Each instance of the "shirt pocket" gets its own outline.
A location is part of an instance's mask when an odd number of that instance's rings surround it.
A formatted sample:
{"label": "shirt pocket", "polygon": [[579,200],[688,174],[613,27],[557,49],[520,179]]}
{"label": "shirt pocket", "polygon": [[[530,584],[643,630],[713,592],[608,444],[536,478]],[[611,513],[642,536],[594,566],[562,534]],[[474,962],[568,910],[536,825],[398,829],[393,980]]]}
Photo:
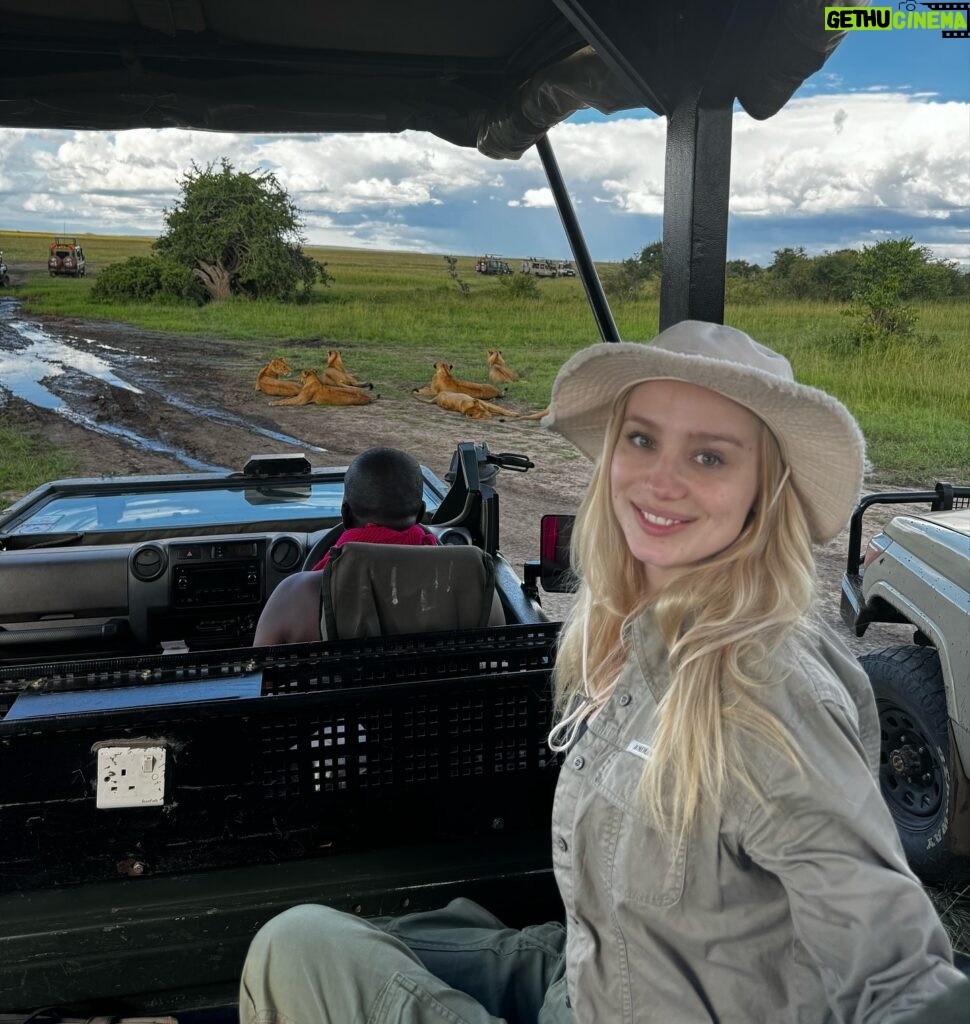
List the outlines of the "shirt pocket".
{"label": "shirt pocket", "polygon": [[687,841],[684,837],[677,841],[664,837],[640,792],[640,780],[645,764],[643,757],[626,750],[617,750],[608,755],[594,776],[592,786],[606,802],[601,840],[603,844],[608,885],[614,901],[659,907],[672,907],[682,898],[685,883]]}

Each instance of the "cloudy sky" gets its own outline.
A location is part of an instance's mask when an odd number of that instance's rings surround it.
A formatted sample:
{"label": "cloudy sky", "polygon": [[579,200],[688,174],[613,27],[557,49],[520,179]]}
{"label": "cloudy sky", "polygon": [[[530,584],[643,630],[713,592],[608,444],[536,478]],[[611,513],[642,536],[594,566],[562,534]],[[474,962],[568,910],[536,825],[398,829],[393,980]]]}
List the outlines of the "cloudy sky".
{"label": "cloudy sky", "polygon": [[[315,244],[470,254],[569,256],[567,244],[537,157],[531,152],[518,161],[494,161],[417,132],[398,135],[251,136],[182,131],[44,132],[0,129],[0,227],[54,233],[158,234],[163,212],[178,196],[177,180],[186,169],[227,158],[237,169],[273,171],[304,214],[306,239]],[[970,40],[943,39],[938,31],[851,32],[830,60],[776,117],[758,123],[739,110],[735,113],[729,256],[768,265],[776,248],[799,245],[814,253],[909,235],[939,256],[970,267]],[[665,119],[638,112],[603,117],[587,110],[554,129],[550,137],[595,260],[623,259],[661,236]]]}

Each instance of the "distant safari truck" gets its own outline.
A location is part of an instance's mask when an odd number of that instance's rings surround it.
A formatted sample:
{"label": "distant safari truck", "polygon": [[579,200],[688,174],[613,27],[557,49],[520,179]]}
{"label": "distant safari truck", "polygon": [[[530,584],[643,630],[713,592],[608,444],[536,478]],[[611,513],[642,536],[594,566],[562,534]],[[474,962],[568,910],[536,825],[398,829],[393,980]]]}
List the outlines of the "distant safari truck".
{"label": "distant safari truck", "polygon": [[476,265],[476,272],[487,275],[508,275],[513,272],[507,261],[499,257],[492,254],[486,254],[477,258]]}
{"label": "distant safari truck", "polygon": [[48,268],[51,276],[67,276],[80,277],[85,275],[86,263],[82,247],[78,243],[76,238],[55,238],[50,245]]}
{"label": "distant safari truck", "polygon": [[530,274],[536,277],[557,277],[558,273],[556,263],[550,260],[534,258],[530,258],[522,261],[520,268],[521,273],[526,274]]}

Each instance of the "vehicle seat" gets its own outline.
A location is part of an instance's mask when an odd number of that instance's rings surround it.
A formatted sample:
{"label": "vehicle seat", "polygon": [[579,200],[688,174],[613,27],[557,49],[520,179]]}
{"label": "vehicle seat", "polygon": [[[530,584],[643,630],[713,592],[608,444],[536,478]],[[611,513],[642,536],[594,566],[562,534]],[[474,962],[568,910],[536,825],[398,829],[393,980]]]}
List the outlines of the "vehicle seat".
{"label": "vehicle seat", "polygon": [[488,554],[473,546],[416,546],[352,542],[332,549],[331,557],[321,575],[321,638],[335,639],[463,629],[505,624],[505,616],[495,584],[494,563]]}

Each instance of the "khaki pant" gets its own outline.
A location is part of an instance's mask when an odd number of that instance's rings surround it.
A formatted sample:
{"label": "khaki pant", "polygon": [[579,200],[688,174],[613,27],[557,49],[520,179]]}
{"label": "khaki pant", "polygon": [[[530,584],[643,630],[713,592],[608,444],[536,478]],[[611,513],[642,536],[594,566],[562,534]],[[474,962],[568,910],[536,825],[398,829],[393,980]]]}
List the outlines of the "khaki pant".
{"label": "khaki pant", "polygon": [[565,987],[565,930],[555,922],[514,931],[473,902],[458,898],[441,910],[407,915],[399,918],[363,919],[319,905],[298,906],[269,921],[255,936],[244,967],[240,992],[240,1024],[504,1024],[574,1024]]}

